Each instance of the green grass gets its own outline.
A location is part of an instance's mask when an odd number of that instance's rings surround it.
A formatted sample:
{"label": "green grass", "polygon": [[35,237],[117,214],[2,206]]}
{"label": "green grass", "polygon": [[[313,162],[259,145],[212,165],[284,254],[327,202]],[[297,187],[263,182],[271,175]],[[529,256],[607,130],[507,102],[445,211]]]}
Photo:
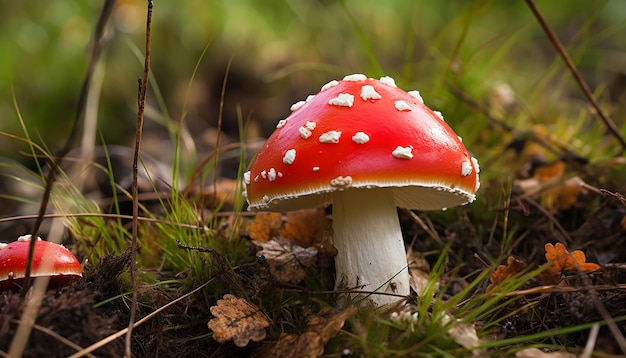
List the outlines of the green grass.
{"label": "green grass", "polygon": [[[596,262],[611,253],[613,262],[625,262],[626,253],[614,243],[624,243],[618,226],[623,210],[619,202],[591,191],[583,193],[572,208],[537,213],[514,187],[534,160],[567,160],[567,150],[587,160],[585,166],[569,162],[558,182],[577,175],[592,186],[623,194],[625,169],[619,147],[593,112],[523,2],[505,4],[494,1],[454,1],[440,3],[401,1],[387,3],[346,1],[336,2],[272,3],[272,7],[249,0],[234,4],[156,4],[153,58],[147,136],[163,131],[169,142],[160,149],[171,152],[171,188],[165,192],[150,178],[156,200],[141,203],[138,260],[141,308],[151,311],[209,281],[202,293],[179,305],[178,318],[166,315],[173,323],[165,329],[179,341],[200,345],[209,354],[252,354],[271,347],[283,333],[301,334],[309,317],[335,305],[332,267],[309,268],[302,284],[277,283],[246,234],[253,217],[246,215],[240,180],[250,160],[247,148],[287,113],[288,105],[334,77],[360,71],[370,76],[393,75],[403,89],[420,89],[427,105],[441,112],[481,164],[481,186],[476,203],[443,212],[420,213],[421,217],[437,235],[436,239],[401,212],[407,242],[414,251],[423,252],[430,271],[426,290],[410,299],[402,320],[389,311],[360,309],[326,345],[326,354],[349,352],[356,356],[414,356],[418,357],[513,356],[517,350],[533,347],[564,351],[570,343],[576,352],[582,351],[581,339],[595,322],[604,327],[607,321],[594,318],[571,320],[566,291],[515,294],[537,282],[546,242],[566,241],[572,249],[583,247],[589,259]],[[11,115],[5,102],[0,102],[0,117],[15,119],[2,124],[0,149],[29,164],[34,170],[10,160],[0,163],[4,181],[23,185],[24,193],[0,192],[0,199],[13,205],[37,204],[46,170],[36,158],[51,158],[59,138],[47,136],[53,112],[64,124],[70,105],[30,98],[40,91],[69,93],[65,98],[73,98],[73,83],[39,89],[68,68],[54,60],[49,66],[50,79],[40,74],[30,82],[16,64]],[[626,22],[612,17],[617,1],[538,4],[559,35],[603,106],[626,137],[621,101],[609,97],[623,95],[612,83],[621,63],[611,52],[624,52],[621,35]],[[120,256],[127,252],[131,239],[127,216],[123,216],[124,193],[114,193],[110,214],[81,189],[84,185],[72,171],[62,170],[52,193],[51,209],[60,214],[68,241],[89,265],[98,266],[110,255]],[[132,121],[134,81],[141,58],[142,28],[125,33],[118,29],[104,62],[108,68],[103,87],[99,136],[101,145],[126,142],[131,136],[113,136]],[[208,338],[209,308],[227,292],[257,304],[270,320],[267,340],[244,348],[218,344]],[[220,177],[226,156],[238,157],[233,200],[213,198],[212,186]],[[490,273],[511,254],[526,261],[528,269],[486,292]],[[126,272],[119,276],[119,290],[95,304],[95,308],[126,307],[131,286]],[[480,345],[465,348],[453,334],[460,329],[476,330]],[[563,285],[593,288],[611,280],[608,270],[589,285],[573,277],[564,278]],[[219,128],[224,142],[216,149],[200,139],[208,127]],[[568,325],[555,325],[548,307],[559,301]],[[92,166],[114,185],[113,165],[107,154],[105,163]],[[510,104],[493,97],[502,84],[515,94]],[[597,230],[584,231],[586,223],[606,229],[606,238],[596,237]],[[227,68],[231,71],[223,93],[219,92]],[[618,324],[626,318],[616,309],[612,318]],[[568,228],[566,238],[550,218]],[[45,57],[55,58],[59,51],[46,48]],[[514,142],[526,144],[518,150],[507,147]],[[60,35],[50,31],[51,41],[60,41]],[[509,325],[520,327],[518,332],[506,331]],[[66,66],[82,63],[79,56]],[[46,66],[30,57],[35,66]],[[191,320],[184,314],[198,312]],[[551,149],[536,143],[549,142]]]}

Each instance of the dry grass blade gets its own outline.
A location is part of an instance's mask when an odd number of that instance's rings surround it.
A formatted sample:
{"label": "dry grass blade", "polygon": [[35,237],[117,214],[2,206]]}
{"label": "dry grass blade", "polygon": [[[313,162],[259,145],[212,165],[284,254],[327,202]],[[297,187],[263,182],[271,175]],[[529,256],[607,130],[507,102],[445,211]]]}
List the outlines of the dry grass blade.
{"label": "dry grass blade", "polygon": [[137,290],[136,267],[137,242],[138,230],[138,214],[139,210],[138,195],[138,171],[140,147],[142,135],[145,105],[149,74],[150,62],[151,36],[151,23],[153,7],[153,2],[149,0],[147,5],[147,9],[145,55],[143,78],[139,85],[137,121],[133,162],[132,200],[132,242],[130,266],[130,274],[133,291],[129,322],[126,339],[125,348],[125,357],[131,357],[132,332],[136,313],[138,296]]}

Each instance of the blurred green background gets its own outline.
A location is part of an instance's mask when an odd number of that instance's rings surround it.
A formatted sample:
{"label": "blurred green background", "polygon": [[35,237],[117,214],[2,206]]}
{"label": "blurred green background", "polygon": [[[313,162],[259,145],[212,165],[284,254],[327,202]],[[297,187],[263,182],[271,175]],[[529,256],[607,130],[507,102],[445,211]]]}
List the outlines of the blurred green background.
{"label": "blurred green background", "polygon": [[[289,111],[289,105],[318,90],[324,83],[351,73],[364,73],[372,77],[391,75],[404,90],[419,89],[427,104],[442,112],[470,149],[493,144],[480,133],[489,124],[482,115],[468,111],[467,105],[451,94],[450,88],[458,89],[486,105],[502,83],[525,109],[510,121],[515,128],[577,117],[588,105],[524,1],[454,0],[439,1],[309,0],[275,0],[171,1],[155,0],[152,44],[152,71],[166,104],[167,114],[152,99],[146,127],[146,140],[163,138],[163,118],[176,122],[183,118],[197,145],[210,147],[217,119],[221,86],[229,62],[232,58],[226,89],[223,126],[225,134],[238,139],[237,116],[251,120],[250,136],[266,136]],[[73,116],[82,80],[86,74],[88,47],[103,1],[54,0],[46,1],[5,1],[0,4],[0,131],[23,136],[13,95],[31,137],[54,150],[64,142]],[[538,7],[570,52],[584,76],[621,129],[624,123],[624,93],[626,70],[626,2],[620,1],[536,0]],[[132,144],[136,116],[137,80],[142,74],[144,41],[146,2],[135,0],[119,0],[107,28],[98,128],[106,142]],[[0,136],[0,156],[26,161],[24,143]],[[208,48],[186,98],[195,65],[207,43]],[[146,150],[157,152],[167,147],[146,145]]]}

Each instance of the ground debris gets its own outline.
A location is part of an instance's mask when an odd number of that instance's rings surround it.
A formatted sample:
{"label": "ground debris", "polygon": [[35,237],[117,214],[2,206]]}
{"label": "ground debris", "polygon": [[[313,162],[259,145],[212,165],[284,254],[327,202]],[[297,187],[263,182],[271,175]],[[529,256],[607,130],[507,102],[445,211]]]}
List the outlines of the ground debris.
{"label": "ground debris", "polygon": [[305,248],[282,237],[278,237],[265,242],[253,240],[254,244],[262,248],[257,254],[258,257],[263,257],[267,262],[270,268],[270,272],[279,282],[297,284],[301,282],[305,277],[306,269],[313,266],[316,262],[316,257],[318,250],[314,247]]}
{"label": "ground debris", "polygon": [[266,336],[266,329],[270,324],[268,319],[261,311],[259,307],[241,298],[238,298],[230,294],[225,294],[221,300],[217,300],[217,304],[209,309],[214,318],[208,322],[208,328],[213,331],[213,337],[217,342],[222,343],[232,340],[237,347],[245,347],[250,341],[257,342],[262,341]]}
{"label": "ground debris", "polygon": [[276,357],[307,357],[314,358],[323,355],[325,345],[341,330],[346,320],[356,313],[356,307],[350,306],[343,310],[339,311],[335,309],[327,307],[321,309],[319,313],[306,317],[307,326],[301,334],[295,334],[282,332],[277,343],[262,352],[260,356],[265,358]]}

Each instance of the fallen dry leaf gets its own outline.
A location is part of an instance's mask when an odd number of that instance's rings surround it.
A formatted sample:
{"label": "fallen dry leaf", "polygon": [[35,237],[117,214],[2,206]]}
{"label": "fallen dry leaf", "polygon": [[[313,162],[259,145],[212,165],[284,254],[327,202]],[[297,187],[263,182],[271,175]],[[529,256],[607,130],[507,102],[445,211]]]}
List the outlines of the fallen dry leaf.
{"label": "fallen dry leaf", "polygon": [[347,319],[353,315],[358,310],[353,305],[341,311],[326,307],[321,310],[318,314],[307,316],[307,326],[301,334],[297,334],[281,333],[280,337],[277,343],[261,355],[263,357],[308,357],[313,358],[321,356],[328,341],[340,331]]}
{"label": "fallen dry leaf", "polygon": [[592,272],[597,270],[601,267],[595,263],[587,263],[585,254],[580,250],[569,252],[562,243],[557,243],[553,245],[549,243],[545,245],[546,254],[545,255],[547,262],[551,265],[553,269],[561,271],[570,270],[580,270],[584,272]]}
{"label": "fallen dry leaf", "polygon": [[257,306],[241,298],[238,298],[230,294],[225,294],[221,300],[217,300],[217,305],[211,307],[210,312],[215,317],[208,322],[208,328],[213,331],[213,337],[217,342],[222,343],[232,340],[237,347],[244,347],[251,341],[258,342],[262,340],[266,337],[266,328],[270,325],[269,321]]}
{"label": "fallen dry leaf", "polygon": [[253,244],[262,248],[256,255],[260,257],[263,256],[269,265],[270,271],[279,282],[296,284],[301,282],[305,276],[306,268],[313,266],[316,262],[316,257],[318,250],[314,247],[305,248],[283,237],[278,237],[267,242],[252,240]]}
{"label": "fallen dry leaf", "polygon": [[298,242],[301,246],[306,247],[320,244],[324,241],[330,230],[331,222],[327,216],[324,208],[315,208],[313,209],[307,209],[289,212],[287,214],[287,219],[283,227],[279,231],[279,235]]}
{"label": "fallen dry leaf", "polygon": [[553,245],[549,243],[544,245],[546,253],[545,256],[548,268],[540,274],[540,280],[541,284],[546,285],[557,284],[560,280],[564,272],[568,270],[579,270],[583,272],[592,272],[597,270],[601,267],[595,263],[590,263],[586,262],[586,257],[583,251],[577,250],[570,253],[562,243],[557,243]]}
{"label": "fallen dry leaf", "polygon": [[282,224],[282,214],[273,212],[261,212],[255,215],[255,221],[250,224],[249,230],[249,234],[251,238],[258,241],[267,242],[272,238],[277,236],[280,228]]}
{"label": "fallen dry leaf", "polygon": [[507,265],[499,265],[495,271],[490,275],[490,284],[487,288],[487,292],[506,279],[522,271],[526,266],[524,262],[510,255],[507,259]]}
{"label": "fallen dry leaf", "polygon": [[530,348],[524,349],[516,352],[515,358],[574,358],[578,357],[575,354],[567,352],[545,352],[540,350],[536,348]]}

